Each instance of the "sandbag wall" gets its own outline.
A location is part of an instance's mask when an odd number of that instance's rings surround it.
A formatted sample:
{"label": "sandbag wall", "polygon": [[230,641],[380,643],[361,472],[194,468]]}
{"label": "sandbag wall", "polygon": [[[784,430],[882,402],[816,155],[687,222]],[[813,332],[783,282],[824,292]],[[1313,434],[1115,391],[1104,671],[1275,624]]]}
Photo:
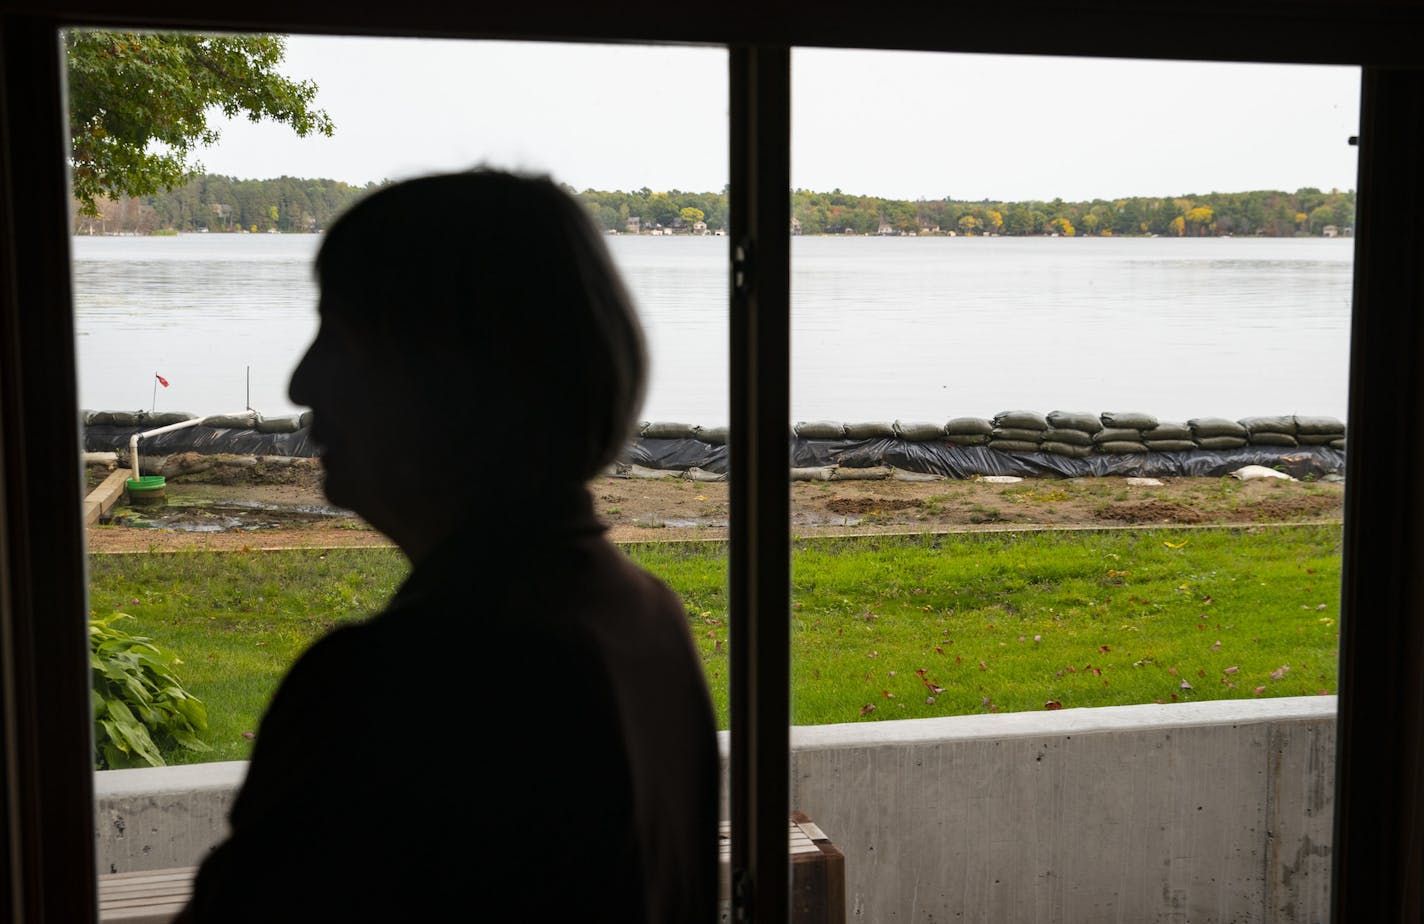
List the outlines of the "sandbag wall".
{"label": "sandbag wall", "polygon": [[[1012,410],[991,418],[961,417],[946,421],[798,422],[789,435],[790,466],[804,477],[869,477],[875,472],[920,474],[956,478],[979,475],[1058,476],[1217,476],[1253,463],[1279,468],[1297,477],[1344,473],[1345,423],[1335,418],[1291,415],[1251,417],[1235,420],[1207,416],[1173,423],[1142,412],[1085,412]],[[306,457],[316,456],[318,447],[309,439],[311,412],[281,418],[209,417],[205,423],[144,439],[141,452],[154,455],[189,452]],[[643,422],[624,448],[613,472],[626,474],[631,467],[715,479],[727,474],[727,428],[664,422]],[[83,415],[85,451],[126,450],[131,434],[196,418],[190,414],[152,414],[145,412],[85,411]]]}
{"label": "sandbag wall", "polygon": [[[1087,412],[1010,410],[990,418],[958,417],[943,423],[898,420],[865,422],[803,421],[793,426],[790,449],[793,471],[805,469],[805,477],[825,477],[811,472],[831,468],[830,476],[865,477],[855,470],[875,469],[962,478],[978,475],[1057,476],[1075,477],[1112,475],[1169,476],[1220,476],[1250,463],[1277,467],[1296,477],[1339,475],[1345,470],[1345,422],[1329,417],[1285,415],[1228,419],[1208,416],[1172,423],[1143,412]],[[630,444],[625,463],[649,469],[690,471],[697,475],[726,472],[726,429],[665,422],[642,423],[638,438]]]}

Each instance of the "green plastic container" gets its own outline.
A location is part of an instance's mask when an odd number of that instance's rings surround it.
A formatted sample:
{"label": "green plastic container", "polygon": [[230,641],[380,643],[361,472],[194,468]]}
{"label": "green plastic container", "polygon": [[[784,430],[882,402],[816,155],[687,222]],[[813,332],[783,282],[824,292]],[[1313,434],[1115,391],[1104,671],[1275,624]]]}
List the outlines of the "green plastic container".
{"label": "green plastic container", "polygon": [[166,497],[166,480],[164,476],[142,476],[136,479],[127,479],[125,483],[130,502],[134,504],[159,503],[164,501]]}

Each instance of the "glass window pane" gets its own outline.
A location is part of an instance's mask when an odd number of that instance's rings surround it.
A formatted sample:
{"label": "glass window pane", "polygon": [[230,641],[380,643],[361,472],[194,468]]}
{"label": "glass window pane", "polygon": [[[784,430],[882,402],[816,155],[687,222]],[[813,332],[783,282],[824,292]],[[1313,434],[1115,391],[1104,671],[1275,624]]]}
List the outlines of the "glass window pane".
{"label": "glass window pane", "polygon": [[[796,50],[793,78],[793,420],[797,423],[793,587],[793,706],[801,803],[847,844],[847,889],[871,919],[910,913],[949,917],[982,892],[985,917],[1094,916],[1049,884],[1098,874],[1076,864],[1078,833],[1121,824],[1143,833],[1090,839],[1093,868],[1142,883],[1147,896],[1190,882],[1213,902],[1235,873],[1178,857],[1218,855],[1205,844],[1176,848],[1157,835],[1212,816],[1258,856],[1268,845],[1238,822],[1266,797],[1246,775],[1201,786],[1170,761],[1163,736],[1207,746],[1167,723],[1230,728],[1242,716],[1308,715],[1323,735],[1333,719],[1336,670],[1355,169],[1359,72],[1340,68]],[[1292,799],[1279,806],[1296,839],[1330,838],[1314,807]],[[1331,752],[1301,748],[1287,765],[1328,790]],[[1100,881],[1082,894],[1124,896],[1114,912],[1133,919],[1162,912]],[[1074,723],[1113,723],[1119,744],[1081,745]],[[916,870],[895,883],[857,878],[887,862]],[[894,719],[930,719],[915,729],[861,727]],[[1249,747],[1236,741],[1217,756],[1250,762]]]}

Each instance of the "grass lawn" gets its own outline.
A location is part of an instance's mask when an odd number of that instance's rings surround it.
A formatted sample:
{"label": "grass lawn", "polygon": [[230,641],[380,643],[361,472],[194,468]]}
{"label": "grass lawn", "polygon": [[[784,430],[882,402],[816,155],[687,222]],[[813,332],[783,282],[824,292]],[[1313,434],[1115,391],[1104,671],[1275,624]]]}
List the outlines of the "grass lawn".
{"label": "grass lawn", "polygon": [[[1223,529],[965,534],[796,541],[793,571],[793,714],[796,725],[1238,697],[1311,695],[1335,691],[1340,577],[1340,527],[1336,525]],[[166,754],[173,761],[245,759],[261,713],[281,674],[301,650],[330,626],[377,610],[405,575],[404,560],[390,549],[229,553],[185,552],[91,557],[91,607],[102,616],[119,610],[137,617],[123,626],[183,658],[178,675],[208,706],[213,752]],[[725,546],[719,543],[654,543],[625,546],[628,555],[667,581],[683,597],[716,703],[721,728],[726,726],[728,677]]]}

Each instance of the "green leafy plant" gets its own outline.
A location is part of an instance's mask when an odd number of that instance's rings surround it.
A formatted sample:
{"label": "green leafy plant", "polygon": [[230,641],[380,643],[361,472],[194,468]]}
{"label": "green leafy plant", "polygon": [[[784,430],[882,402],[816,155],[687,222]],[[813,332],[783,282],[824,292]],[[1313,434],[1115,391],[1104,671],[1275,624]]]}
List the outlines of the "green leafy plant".
{"label": "green leafy plant", "polygon": [[171,668],[182,661],[164,654],[148,637],[133,636],[113,625],[120,620],[134,618],[121,612],[106,619],[91,618],[89,628],[93,685],[92,696],[95,726],[96,769],[114,769],[143,766],[165,766],[160,749],[176,746],[196,751],[206,751],[210,748],[198,735],[207,730],[206,710],[201,700],[188,693]]}

